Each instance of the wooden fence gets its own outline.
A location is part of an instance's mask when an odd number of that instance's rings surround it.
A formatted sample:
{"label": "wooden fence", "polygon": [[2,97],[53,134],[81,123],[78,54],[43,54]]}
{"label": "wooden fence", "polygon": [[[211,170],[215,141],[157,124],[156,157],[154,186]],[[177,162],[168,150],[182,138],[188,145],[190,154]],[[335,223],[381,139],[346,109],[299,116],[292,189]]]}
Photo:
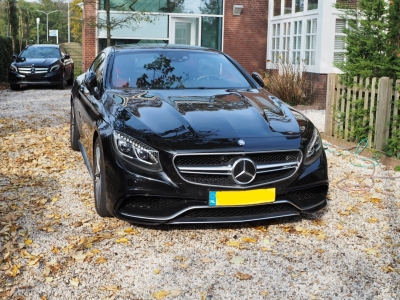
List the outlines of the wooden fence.
{"label": "wooden fence", "polygon": [[[395,131],[389,126],[391,121],[400,118],[400,79],[393,84],[393,80],[387,77],[377,78],[368,78],[364,79],[355,77],[353,87],[349,88],[343,85],[339,81],[339,75],[335,74],[328,74],[328,80],[326,106],[325,129],[325,134],[331,136],[348,141],[356,141],[354,134],[354,128],[356,121],[360,122],[360,117],[362,123],[368,133],[368,147],[383,150],[387,140]],[[360,115],[360,105],[362,114]]]}

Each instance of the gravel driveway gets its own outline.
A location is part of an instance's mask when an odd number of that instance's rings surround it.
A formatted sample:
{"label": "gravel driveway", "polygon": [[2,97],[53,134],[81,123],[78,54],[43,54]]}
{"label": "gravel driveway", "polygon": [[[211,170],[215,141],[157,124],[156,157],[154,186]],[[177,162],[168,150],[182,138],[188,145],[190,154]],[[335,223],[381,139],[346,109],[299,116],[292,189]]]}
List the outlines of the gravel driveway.
{"label": "gravel driveway", "polygon": [[[92,183],[80,154],[69,149],[69,90],[59,90],[26,88],[19,92],[0,91],[0,294],[3,299],[255,299],[400,299],[400,224],[399,220],[400,198],[400,179],[394,178],[400,175],[384,166],[378,166],[373,170],[370,163],[327,145],[330,177],[329,208],[320,214],[243,225],[144,227],[113,219],[102,219],[95,214],[92,192]],[[318,112],[306,111],[317,123],[322,125]]]}

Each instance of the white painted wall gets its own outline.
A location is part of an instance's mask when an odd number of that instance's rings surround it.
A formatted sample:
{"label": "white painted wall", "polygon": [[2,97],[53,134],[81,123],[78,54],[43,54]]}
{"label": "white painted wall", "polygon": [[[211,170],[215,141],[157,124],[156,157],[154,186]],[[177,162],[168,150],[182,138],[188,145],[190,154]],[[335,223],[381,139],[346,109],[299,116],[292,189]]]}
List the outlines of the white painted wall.
{"label": "white painted wall", "polygon": [[[340,70],[333,66],[334,54],[335,28],[335,23],[340,13],[334,6],[337,0],[319,0],[318,9],[314,10],[299,12],[295,13],[294,11],[295,0],[293,0],[293,9],[291,14],[284,14],[277,16],[273,16],[274,1],[269,1],[268,18],[269,22],[268,27],[267,60],[271,59],[272,43],[272,24],[288,22],[292,22],[292,30],[291,34],[293,35],[293,21],[303,20],[302,43],[302,50],[301,59],[305,59],[306,33],[307,20],[312,19],[317,19],[317,27],[316,62],[314,66],[311,65],[307,66],[307,71],[315,73],[325,74],[330,73],[340,73]],[[284,11],[284,0],[282,0],[281,10],[282,14]],[[304,0],[304,7],[307,7],[308,0]],[[267,69],[271,68],[271,64],[267,63]],[[293,43],[293,39],[291,39],[291,44]],[[283,43],[281,42],[281,48]]]}

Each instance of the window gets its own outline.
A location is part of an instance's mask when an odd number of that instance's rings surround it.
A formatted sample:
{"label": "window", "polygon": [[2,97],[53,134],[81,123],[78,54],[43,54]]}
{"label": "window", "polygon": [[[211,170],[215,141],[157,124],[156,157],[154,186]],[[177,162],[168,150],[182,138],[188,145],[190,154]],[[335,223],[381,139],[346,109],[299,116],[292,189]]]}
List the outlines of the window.
{"label": "window", "polygon": [[276,63],[278,61],[280,53],[280,24],[273,24],[272,41],[272,53],[271,51],[272,56],[271,61],[272,63]]}
{"label": "window", "polygon": [[95,74],[97,82],[97,87],[100,88],[102,84],[103,75],[105,56],[106,58],[105,53],[100,53],[95,59],[92,64],[90,68],[91,72],[92,72]]}
{"label": "window", "polygon": [[311,10],[318,9],[318,0],[308,0],[308,8],[306,9]]}
{"label": "window", "polygon": [[292,12],[292,0],[285,0],[284,5],[284,14],[291,14]]}
{"label": "window", "polygon": [[346,21],[342,19],[336,19],[335,28],[335,32],[334,53],[334,62],[340,62],[344,61],[344,56],[343,56],[345,44],[345,35],[343,32],[346,26]]}
{"label": "window", "polygon": [[282,0],[274,0],[273,5],[274,5],[273,10],[273,16],[280,16],[281,14],[281,6]]}
{"label": "window", "polygon": [[[155,0],[137,0],[133,1],[119,0],[110,0],[110,7],[111,11],[127,11],[148,12],[171,13],[182,13],[197,14],[218,15],[222,15],[223,4],[223,0],[193,0],[189,1]],[[99,0],[99,8],[104,11],[105,0]]]}
{"label": "window", "polygon": [[295,12],[303,12],[304,10],[304,0],[295,0]]}
{"label": "window", "polygon": [[293,48],[292,55],[292,63],[297,64],[299,64],[301,61],[301,53],[302,33],[302,21],[295,21],[294,24],[293,41],[293,45],[292,50]]}
{"label": "window", "polygon": [[290,22],[284,23],[283,24],[283,35],[282,42],[283,40],[282,55],[282,61],[285,62],[286,62],[291,59],[290,58],[289,49],[290,51],[290,43],[291,27],[291,23]]}
{"label": "window", "polygon": [[309,65],[315,65],[316,57],[316,49],[317,29],[317,19],[313,19],[311,20],[307,20],[306,40],[305,55],[306,64]]}

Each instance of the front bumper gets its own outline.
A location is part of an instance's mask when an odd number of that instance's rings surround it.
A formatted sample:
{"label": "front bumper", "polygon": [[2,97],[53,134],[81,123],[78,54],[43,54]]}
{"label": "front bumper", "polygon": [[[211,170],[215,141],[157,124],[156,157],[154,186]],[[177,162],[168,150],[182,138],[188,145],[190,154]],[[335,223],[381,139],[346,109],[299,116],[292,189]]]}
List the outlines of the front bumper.
{"label": "front bumper", "polygon": [[60,72],[59,71],[55,72],[51,72],[42,74],[20,74],[14,71],[10,71],[9,74],[9,81],[10,85],[19,85],[23,84],[32,85],[36,85],[49,86],[58,85],[62,83],[62,77]]}
{"label": "front bumper", "polygon": [[[328,189],[327,162],[324,151],[314,163],[308,166],[301,165],[293,177],[275,183],[243,189],[252,189],[275,188],[276,192],[275,202],[259,205],[221,207],[209,206],[208,199],[210,191],[223,190],[233,190],[229,188],[219,188],[189,183],[183,180],[177,173],[175,168],[171,165],[163,164],[163,172],[150,172],[133,166],[116,154],[111,146],[105,153],[107,189],[107,208],[116,217],[130,222],[155,225],[160,224],[221,223],[248,222],[297,215],[301,213],[313,213],[322,209],[327,205],[326,196]],[[162,161],[172,161],[172,157],[165,153]]]}

